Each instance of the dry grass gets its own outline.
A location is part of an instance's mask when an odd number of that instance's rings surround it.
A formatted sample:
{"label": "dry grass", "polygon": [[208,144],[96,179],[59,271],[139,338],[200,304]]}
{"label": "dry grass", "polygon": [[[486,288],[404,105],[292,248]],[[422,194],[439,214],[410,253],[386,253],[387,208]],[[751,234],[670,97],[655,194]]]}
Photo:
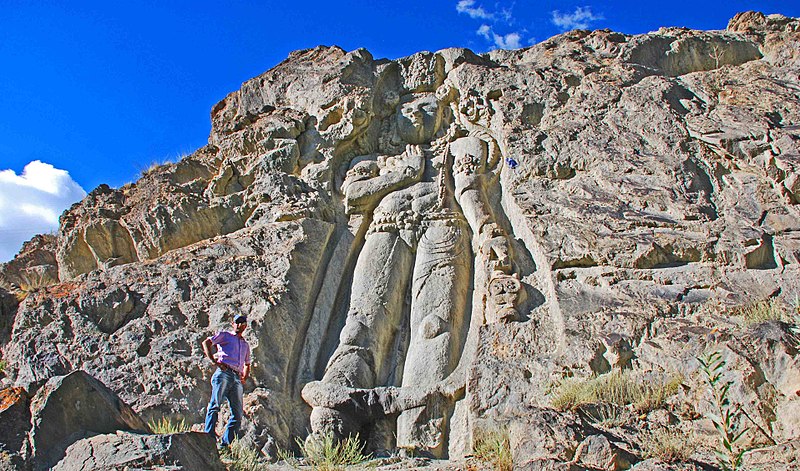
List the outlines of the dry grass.
{"label": "dry grass", "polygon": [[778,297],[766,300],[757,302],[731,310],[731,315],[742,317],[743,323],[746,326],[757,324],[771,320],[775,320],[790,323],[794,321],[793,317],[789,312],[786,305]]}
{"label": "dry grass", "polygon": [[668,398],[677,393],[682,381],[682,377],[674,376],[664,381],[660,381],[635,375],[629,371],[621,372],[616,371],[611,373],[588,379],[566,379],[555,386],[551,396],[551,404],[558,410],[574,409],[581,404],[604,403],[613,404],[621,406],[632,405],[635,410],[640,413],[645,413],[663,406]]}
{"label": "dry grass", "polygon": [[56,281],[45,274],[37,271],[23,271],[18,274],[19,281],[18,284],[13,283],[4,278],[0,279],[0,287],[13,294],[18,302],[24,301],[30,294],[34,293],[40,289],[53,285]]}
{"label": "dry grass", "polygon": [[694,436],[673,428],[663,428],[655,431],[645,432],[641,434],[641,448],[646,458],[654,458],[666,463],[673,463],[681,461],[687,461],[697,449],[697,442]]}
{"label": "dry grass", "polygon": [[473,454],[476,459],[491,465],[493,470],[502,471],[511,471],[513,468],[512,455],[510,445],[508,431],[494,431],[479,439],[475,445]]}

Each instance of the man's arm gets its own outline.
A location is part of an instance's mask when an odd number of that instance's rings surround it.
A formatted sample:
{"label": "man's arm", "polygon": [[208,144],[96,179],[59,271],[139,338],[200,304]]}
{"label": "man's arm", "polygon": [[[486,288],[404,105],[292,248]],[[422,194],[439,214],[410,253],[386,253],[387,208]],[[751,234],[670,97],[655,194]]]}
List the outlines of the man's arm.
{"label": "man's arm", "polygon": [[248,378],[251,370],[251,365],[248,363],[244,365],[244,366],[242,374],[240,378],[242,382],[245,382],[247,378]]}
{"label": "man's arm", "polygon": [[217,360],[214,357],[214,351],[213,353],[214,347],[211,338],[206,338],[202,343],[203,352],[207,358],[211,360],[215,364],[217,364]]}

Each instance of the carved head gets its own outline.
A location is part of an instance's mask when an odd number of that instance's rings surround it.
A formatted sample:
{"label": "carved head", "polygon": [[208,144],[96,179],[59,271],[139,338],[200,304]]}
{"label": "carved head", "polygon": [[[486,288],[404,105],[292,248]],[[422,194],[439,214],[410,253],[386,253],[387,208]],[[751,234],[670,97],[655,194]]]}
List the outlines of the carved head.
{"label": "carved head", "polygon": [[405,142],[411,144],[421,144],[429,142],[440,127],[442,119],[442,111],[434,94],[415,95],[406,96],[397,107],[396,122],[398,135]]}

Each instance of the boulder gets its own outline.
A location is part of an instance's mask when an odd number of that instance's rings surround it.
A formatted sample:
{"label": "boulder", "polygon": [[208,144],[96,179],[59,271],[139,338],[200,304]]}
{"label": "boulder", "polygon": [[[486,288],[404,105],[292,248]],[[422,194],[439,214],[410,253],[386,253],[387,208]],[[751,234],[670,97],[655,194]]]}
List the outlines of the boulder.
{"label": "boulder", "polygon": [[220,460],[213,435],[197,432],[191,432],[163,435],[154,435],[119,431],[115,433],[99,435],[77,441],[67,448],[64,458],[53,467],[53,471],[94,471],[114,469],[128,469],[132,468],[182,470],[224,471],[226,468]]}
{"label": "boulder", "polygon": [[110,433],[120,430],[150,431],[148,425],[125,403],[112,391],[99,381],[83,371],[78,370],[65,376],[51,378],[36,394],[31,402],[31,417],[32,428],[30,433],[31,461],[35,470],[49,469],[63,458],[66,450],[72,443],[92,435]]}

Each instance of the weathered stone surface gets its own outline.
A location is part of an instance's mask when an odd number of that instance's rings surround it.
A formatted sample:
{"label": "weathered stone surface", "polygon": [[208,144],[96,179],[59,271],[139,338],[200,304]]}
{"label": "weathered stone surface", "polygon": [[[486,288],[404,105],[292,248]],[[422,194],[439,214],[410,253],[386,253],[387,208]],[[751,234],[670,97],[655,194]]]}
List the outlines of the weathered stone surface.
{"label": "weathered stone surface", "polygon": [[759,469],[781,471],[788,471],[793,469],[797,469],[800,464],[800,440],[795,439],[781,444],[752,451],[745,454],[743,460],[743,466],[747,469]]}
{"label": "weathered stone surface", "polygon": [[0,448],[7,453],[12,454],[19,454],[24,453],[27,436],[31,426],[28,396],[26,392],[21,388],[12,388],[0,389],[0,421],[3,425],[0,428]]}
{"label": "weathered stone surface", "polygon": [[[463,48],[421,53],[395,60],[375,59],[366,51],[324,47],[295,52],[278,66],[248,81],[214,107],[209,145],[178,162],[151,169],[136,183],[117,189],[100,186],[63,215],[58,237],[38,248],[39,254],[3,266],[7,277],[38,270],[59,274],[59,282],[30,292],[21,305],[1,304],[3,319],[14,319],[4,353],[11,382],[35,389],[52,377],[82,368],[99,378],[147,418],[170,416],[201,422],[210,387],[198,343],[240,311],[254,320],[248,334],[255,360],[252,381],[245,386],[246,432],[259,447],[290,444],[307,432],[361,433],[374,451],[400,447],[426,455],[458,457],[470,453],[476,432],[497,423],[511,426],[515,454],[528,469],[590,467],[573,459],[580,443],[600,433],[569,415],[549,410],[551,388],[565,377],[586,378],[628,369],[654,378],[682,374],[682,387],[662,411],[640,420],[671,423],[699,433],[704,460],[715,443],[706,415],[711,411],[696,357],[713,349],[724,354],[732,398],[758,423],[747,444],[796,441],[800,421],[797,322],[792,304],[800,292],[800,143],[800,20],[750,12],[735,16],[725,32],[670,28],[635,37],[609,31],[572,31],[525,49],[475,54]],[[782,322],[748,324],[737,309],[767,299],[785,305]],[[617,430],[626,450],[637,452],[638,433]],[[606,466],[597,451],[590,466]]]}
{"label": "weathered stone surface", "polygon": [[15,296],[4,288],[0,287],[0,345],[4,345],[8,342],[12,328],[18,305],[18,301]]}
{"label": "weathered stone surface", "polygon": [[99,435],[77,441],[68,448],[63,459],[51,469],[61,471],[95,471],[113,469],[145,469],[182,470],[190,471],[195,470],[222,471],[226,468],[219,458],[214,437],[206,433],[193,432],[165,435],[147,435],[128,432],[117,432],[113,434]]}
{"label": "weathered stone surface", "polygon": [[610,471],[616,471],[629,469],[631,464],[620,450],[604,435],[596,434],[588,437],[579,445],[575,452],[574,461],[586,467]]}
{"label": "weathered stone surface", "polygon": [[83,371],[77,371],[64,376],[51,378],[37,393],[31,400],[31,416],[30,449],[32,467],[37,470],[50,468],[63,458],[66,448],[76,441],[91,435],[109,433],[119,430],[128,430],[149,431],[149,427],[139,416],[112,391],[96,379]]}
{"label": "weathered stone surface", "polygon": [[29,285],[33,283],[44,285],[52,283],[58,280],[58,267],[55,255],[57,238],[49,234],[35,235],[31,240],[24,243],[20,251],[13,260],[0,265],[0,281],[14,286]]}

